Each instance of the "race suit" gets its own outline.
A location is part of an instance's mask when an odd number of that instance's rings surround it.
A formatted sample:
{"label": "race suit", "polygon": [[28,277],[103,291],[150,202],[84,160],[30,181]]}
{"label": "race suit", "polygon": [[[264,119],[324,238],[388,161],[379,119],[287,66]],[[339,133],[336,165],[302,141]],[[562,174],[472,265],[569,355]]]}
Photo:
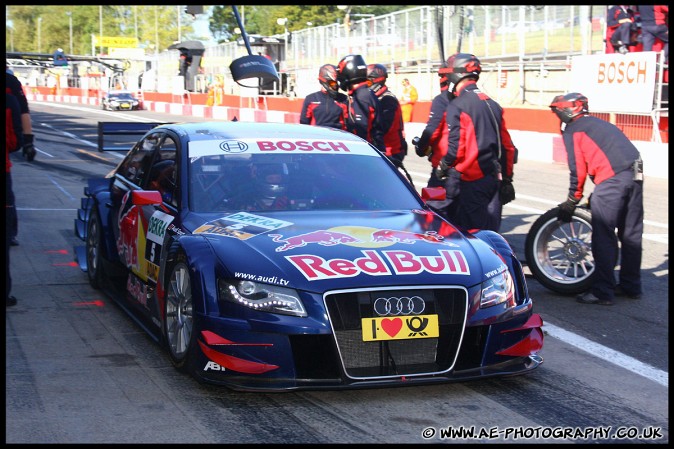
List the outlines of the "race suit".
{"label": "race suit", "polygon": [[378,99],[369,87],[367,81],[352,85],[349,89],[348,93],[346,129],[371,143],[382,153],[386,152],[384,141],[384,130],[381,123],[381,111]]}
{"label": "race suit", "polygon": [[345,118],[347,111],[346,103],[347,99],[343,93],[338,93],[336,98],[331,97],[326,90],[321,90],[310,94],[305,98],[300,115],[300,123],[309,125],[330,127],[344,130],[346,129]]}
{"label": "race suit", "polygon": [[456,96],[447,106],[446,118],[448,127],[448,148],[444,160],[449,167],[454,167],[460,174],[460,190],[454,194],[458,197],[456,213],[453,218],[453,223],[468,229],[477,228],[498,231],[500,227],[502,206],[498,197],[501,178],[512,179],[516,150],[506,126],[502,109],[498,103],[479,90],[475,81],[469,80],[456,92]]}
{"label": "race suit", "polygon": [[402,117],[402,110],[398,100],[394,94],[389,90],[387,86],[383,85],[378,87],[378,89],[373,91],[378,99],[380,106],[380,122],[384,131],[384,138],[385,152],[387,156],[396,166],[400,166],[407,153],[407,143],[405,139],[404,125]]}
{"label": "race suit", "polygon": [[595,185],[591,200],[592,222],[592,248],[595,264],[595,275],[591,291],[597,298],[613,300],[615,285],[614,271],[618,253],[618,239],[620,243],[620,265],[619,282],[624,291],[636,294],[641,293],[641,281],[640,270],[642,255],[643,211],[643,182],[635,178],[634,171],[635,161],[640,160],[640,153],[618,127],[597,117],[586,115],[578,118],[566,125],[562,132],[570,173],[569,196],[579,201],[583,196],[585,181],[588,176]]}

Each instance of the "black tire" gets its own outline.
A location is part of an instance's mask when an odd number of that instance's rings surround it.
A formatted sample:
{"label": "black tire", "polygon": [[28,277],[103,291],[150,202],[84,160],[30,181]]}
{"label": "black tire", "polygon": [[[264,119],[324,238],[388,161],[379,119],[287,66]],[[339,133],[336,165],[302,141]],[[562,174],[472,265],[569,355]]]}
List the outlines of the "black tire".
{"label": "black tire", "polygon": [[547,288],[558,293],[571,295],[581,293],[588,290],[592,284],[595,271],[595,266],[591,248],[592,229],[591,220],[591,212],[585,208],[576,208],[571,223],[560,222],[557,218],[558,206],[541,215],[533,224],[527,235],[525,245],[525,256],[527,264],[534,278]]}
{"label": "black tire", "polygon": [[87,226],[86,249],[87,275],[91,286],[95,289],[101,289],[105,280],[105,274],[102,266],[103,248],[103,231],[99,214],[95,206],[91,211]]}
{"label": "black tire", "polygon": [[165,287],[166,294],[164,302],[164,319],[163,340],[166,346],[173,365],[180,371],[189,372],[197,350],[197,330],[193,312],[192,281],[189,268],[184,254],[180,253],[169,264]]}

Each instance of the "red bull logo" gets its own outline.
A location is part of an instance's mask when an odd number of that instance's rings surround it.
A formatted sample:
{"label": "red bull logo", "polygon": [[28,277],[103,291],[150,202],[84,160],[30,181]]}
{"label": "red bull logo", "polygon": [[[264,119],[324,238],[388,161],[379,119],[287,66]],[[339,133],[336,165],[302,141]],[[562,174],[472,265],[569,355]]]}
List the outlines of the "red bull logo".
{"label": "red bull logo", "polygon": [[470,270],[464,254],[457,250],[439,250],[437,255],[419,255],[406,251],[384,251],[366,250],[361,252],[364,256],[351,260],[342,258],[326,259],[316,255],[304,254],[285,257],[290,262],[310,281],[353,277],[363,274],[372,276],[391,275],[417,275],[423,273],[445,275],[451,274],[458,275],[470,275]]}
{"label": "red bull logo", "polygon": [[344,233],[325,230],[316,231],[289,237],[284,239],[282,235],[278,234],[268,234],[272,238],[274,242],[282,242],[285,244],[275,249],[278,252],[286,251],[298,247],[303,247],[310,243],[317,244],[324,246],[333,246],[338,244],[351,243],[356,243],[362,241],[352,236]]}

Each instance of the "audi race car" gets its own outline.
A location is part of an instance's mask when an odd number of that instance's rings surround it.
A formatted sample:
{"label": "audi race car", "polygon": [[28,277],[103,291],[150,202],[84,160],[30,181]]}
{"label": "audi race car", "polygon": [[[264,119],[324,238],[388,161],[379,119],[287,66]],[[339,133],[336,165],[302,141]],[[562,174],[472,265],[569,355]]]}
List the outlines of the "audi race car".
{"label": "audi race car", "polygon": [[101,106],[103,110],[138,110],[140,102],[134,97],[132,93],[128,91],[115,90],[107,93],[104,96],[101,100]]}
{"label": "audi race car", "polygon": [[454,381],[527,373],[542,364],[543,320],[534,312],[521,265],[503,236],[487,230],[462,230],[443,220],[428,204],[444,198],[444,189],[424,189],[420,196],[393,164],[370,144],[349,132],[306,125],[233,122],[163,124],[147,132],[107,177],[88,180],[75,221],[75,233],[85,243],[75,249],[76,259],[93,287],[106,292],[165,348],[174,366],[202,381],[248,391],[384,387]]}

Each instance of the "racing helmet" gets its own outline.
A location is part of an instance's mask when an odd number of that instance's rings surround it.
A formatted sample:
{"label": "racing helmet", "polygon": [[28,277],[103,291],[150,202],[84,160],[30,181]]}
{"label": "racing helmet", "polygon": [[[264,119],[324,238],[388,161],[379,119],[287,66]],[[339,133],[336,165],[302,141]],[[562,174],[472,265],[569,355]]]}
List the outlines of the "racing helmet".
{"label": "racing helmet", "polygon": [[337,67],[337,78],[339,86],[342,90],[347,90],[354,84],[366,81],[367,79],[367,64],[361,55],[350,54],[340,60]]}
{"label": "racing helmet", "polygon": [[331,97],[335,98],[338,93],[337,70],[335,66],[331,64],[326,64],[321,66],[319,70],[318,79],[321,85]]}
{"label": "racing helmet", "polygon": [[386,80],[388,76],[387,70],[385,66],[381,64],[369,64],[367,67],[367,78],[371,83],[371,89],[376,92],[383,86],[386,84]]}
{"label": "racing helmet", "polygon": [[289,171],[286,163],[262,163],[254,165],[254,176],[257,183],[258,192],[261,196],[260,200],[269,207],[277,197],[285,195],[287,191],[288,179]]}
{"label": "racing helmet", "polygon": [[456,89],[456,85],[462,80],[468,78],[478,80],[481,72],[481,64],[479,60],[475,55],[466,53],[456,53],[448,58],[444,66],[440,68],[438,73],[441,78],[441,87],[443,75],[446,76],[448,84],[448,90],[452,93],[454,93]]}
{"label": "racing helmet", "polygon": [[569,123],[579,116],[588,114],[589,112],[587,97],[577,92],[573,92],[562,95],[555,96],[549,106],[551,109],[559,118],[564,123]]}

